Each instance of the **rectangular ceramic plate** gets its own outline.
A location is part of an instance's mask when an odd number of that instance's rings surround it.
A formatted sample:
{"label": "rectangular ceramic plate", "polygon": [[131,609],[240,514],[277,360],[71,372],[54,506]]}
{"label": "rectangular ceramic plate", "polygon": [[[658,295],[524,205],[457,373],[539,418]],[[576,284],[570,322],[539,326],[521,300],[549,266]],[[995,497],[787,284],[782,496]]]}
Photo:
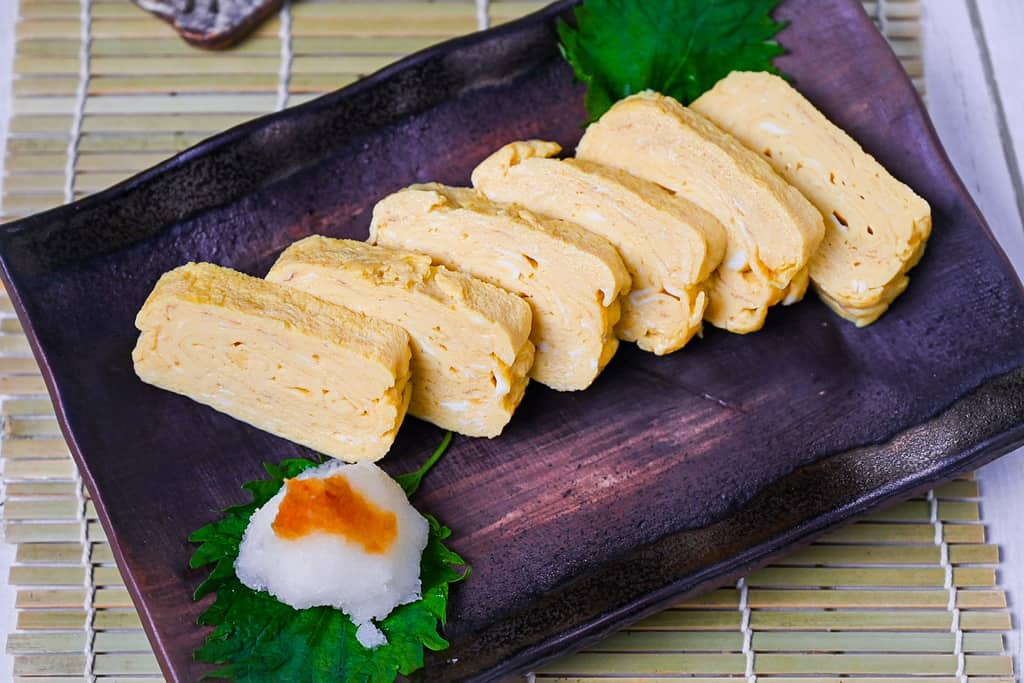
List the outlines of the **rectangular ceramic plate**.
{"label": "rectangular ceramic plate", "polygon": [[[473,564],[473,576],[454,591],[447,633],[453,648],[427,662],[426,680],[482,680],[525,669],[586,643],[684,596],[722,583],[869,507],[922,489],[1024,443],[1024,297],[1019,283],[943,153],[913,88],[856,0],[789,0],[776,13],[791,24],[779,37],[790,53],[778,62],[805,95],[932,204],[935,231],[908,290],[879,322],[863,330],[837,318],[812,296],[797,306],[773,310],[762,333],[740,337],[711,329],[681,352],[660,359],[625,345],[591,390],[561,395],[534,384],[504,435],[496,440],[460,438],[414,501],[454,529],[453,547]],[[306,454],[303,450],[183,398],[142,384],[132,372],[133,317],[160,273],[191,260],[206,260],[262,275],[285,245],[313,232],[364,239],[372,206],[380,197],[418,180],[465,184],[475,164],[505,142],[532,137],[555,139],[571,151],[584,121],[580,90],[558,52],[552,20],[571,3],[563,2],[519,22],[432,48],[355,85],[297,108],[244,124],[97,196],[0,228],[3,275],[43,368],[71,449],[85,476],[133,597],[169,680],[194,681],[204,669],[190,657],[206,633],[194,623],[203,606],[189,599],[202,574],[188,570],[188,532],[215,519],[217,510],[246,499],[240,483],[261,476],[260,462]],[[413,469],[439,440],[440,431],[410,418],[384,467],[394,474]]]}

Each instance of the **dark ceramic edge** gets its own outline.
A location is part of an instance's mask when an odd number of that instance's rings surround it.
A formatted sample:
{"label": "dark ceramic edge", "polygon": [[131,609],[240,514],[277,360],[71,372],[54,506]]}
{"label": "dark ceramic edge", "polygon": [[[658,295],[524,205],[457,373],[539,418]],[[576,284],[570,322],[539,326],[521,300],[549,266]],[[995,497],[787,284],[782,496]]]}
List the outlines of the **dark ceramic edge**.
{"label": "dark ceramic edge", "polygon": [[[525,648],[502,663],[463,680],[483,683],[503,676],[526,673],[532,669],[598,642],[627,626],[683,600],[733,583],[741,577],[841,526],[857,514],[923,493],[937,484],[977,468],[1024,445],[1024,406],[1018,406],[1013,418],[1014,404],[1001,399],[1004,384],[1018,385],[1018,394],[1024,385],[1024,368],[1019,368],[983,384],[930,420],[893,436],[884,444],[842,452],[795,470],[757,495],[733,515],[762,507],[764,498],[777,488],[795,490],[786,485],[829,461],[885,453],[888,446],[918,432],[942,431],[942,422],[968,417],[972,422],[988,425],[997,430],[969,448],[947,450],[936,456],[943,464],[920,472],[915,476],[899,478],[880,483],[869,495],[855,498],[836,508],[832,507],[766,542],[752,547],[723,564],[714,565],[695,575],[688,576],[572,630]],[[1016,427],[1001,430],[1000,417],[1016,420]],[[671,538],[684,540],[693,531],[683,531]],[[796,507],[799,503],[797,494],[788,497]],[[647,548],[639,548],[634,555],[640,556]],[[787,497],[775,496],[785,506]]]}
{"label": "dark ceramic edge", "polygon": [[[524,649],[492,668],[476,673],[467,680],[482,681],[528,669],[582,647],[681,598],[718,586],[766,563],[791,545],[805,543],[866,509],[931,487],[934,483],[979,466],[1024,443],[1024,423],[995,434],[966,448],[942,454],[946,465],[884,483],[871,495],[859,497],[823,516],[808,521],[717,566],[714,578],[705,573],[689,576],[641,599],[629,602],[616,611]],[[289,118],[301,112],[325,106],[387,78],[408,67],[458,47],[512,32],[526,23],[545,21],[576,4],[578,0],[561,0],[519,20],[433,46],[389,66],[356,83],[288,110],[256,118],[205,140],[183,152],[112,187],[82,200],[0,226],[0,272],[54,402],[55,412],[72,455],[96,503],[99,518],[119,564],[125,559],[105,510],[73,434],[67,428],[60,394],[13,280],[4,248],[10,235],[41,220],[64,220],[80,210],[109,201],[169,170],[180,167],[194,157],[231,144],[272,122]],[[950,414],[959,414],[977,397],[983,407],[970,409],[972,419],[986,423],[998,422],[1011,405],[1006,401],[997,401],[999,392],[994,387],[1004,380],[1024,377],[1024,371],[1018,370],[985,383],[968,396],[955,402],[927,426]],[[951,181],[960,189],[968,207],[993,243],[992,233],[947,157],[915,91],[907,80],[906,86],[911,91],[935,154],[943,162]],[[132,574],[125,577],[126,586],[138,607],[142,624],[154,648],[160,667],[168,680],[180,680],[168,666],[169,656],[153,627],[153,621]],[[801,473],[823,462],[864,451],[860,449],[833,455],[781,478],[771,488],[799,478]],[[1007,256],[1001,253],[1007,272],[1014,272]],[[876,31],[863,14],[864,30]],[[894,440],[922,426],[918,426],[895,436]]]}

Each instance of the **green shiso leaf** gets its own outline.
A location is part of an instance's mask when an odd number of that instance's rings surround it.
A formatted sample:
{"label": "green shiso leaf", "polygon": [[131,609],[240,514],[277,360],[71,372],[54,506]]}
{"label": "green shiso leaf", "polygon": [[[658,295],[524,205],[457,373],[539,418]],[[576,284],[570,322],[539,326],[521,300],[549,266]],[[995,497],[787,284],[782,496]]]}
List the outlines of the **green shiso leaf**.
{"label": "green shiso leaf", "polygon": [[779,0],[587,0],[575,10],[576,28],[560,20],[558,29],[563,54],[573,68],[577,78],[588,86],[584,104],[592,120],[596,120],[619,99],[649,89],[671,96],[687,105],[734,70],[779,72],[771,61],[785,51],[773,38],[785,25],[772,19],[771,14]]}
{"label": "green shiso leaf", "polygon": [[[217,593],[213,604],[199,617],[199,624],[214,627],[203,645],[194,652],[195,659],[220,666],[206,678],[226,678],[246,683],[335,683],[342,680],[363,683],[390,683],[399,674],[406,675],[424,666],[424,648],[437,651],[449,646],[437,629],[445,623],[449,585],[468,577],[469,568],[462,559],[443,544],[452,532],[430,515],[424,515],[429,524],[428,542],[421,560],[421,600],[397,608],[377,625],[387,635],[388,643],[371,650],[363,647],[356,638],[356,627],[342,611],[328,607],[294,610],[265,592],[257,592],[243,585],[233,571],[242,538],[252,514],[278,493],[285,481],[321,463],[293,458],[277,464],[264,464],[268,478],[249,482],[243,486],[252,496],[251,502],[226,509],[222,518],[190,534],[189,541],[200,544],[189,562],[192,568],[214,565],[212,571],[194,593],[197,600],[210,593]],[[450,431],[421,470],[397,478],[408,496],[417,489],[425,473],[437,462],[452,439]]]}

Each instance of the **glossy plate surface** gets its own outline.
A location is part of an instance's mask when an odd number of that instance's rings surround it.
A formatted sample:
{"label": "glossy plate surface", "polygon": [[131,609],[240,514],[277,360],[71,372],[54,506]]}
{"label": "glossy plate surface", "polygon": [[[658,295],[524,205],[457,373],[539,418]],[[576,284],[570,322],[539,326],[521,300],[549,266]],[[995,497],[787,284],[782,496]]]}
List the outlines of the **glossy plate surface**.
{"label": "glossy plate surface", "polygon": [[[473,577],[454,591],[448,629],[452,650],[428,661],[427,680],[483,680],[534,666],[694,592],[717,586],[856,513],[970,469],[1024,442],[1024,300],[1019,282],[940,148],[917,95],[856,0],[789,0],[777,12],[792,24],[779,36],[790,53],[779,61],[799,89],[932,204],[934,235],[906,293],[876,325],[860,330],[834,316],[813,295],[798,306],[773,310],[764,332],[738,337],[712,329],[682,352],[660,359],[625,346],[593,388],[562,395],[533,385],[504,436],[496,440],[459,438],[414,501],[454,529],[453,547],[473,564]],[[188,570],[188,532],[214,519],[217,510],[246,499],[240,483],[260,476],[260,462],[305,454],[303,449],[137,380],[130,364],[134,315],[160,273],[190,260],[206,260],[262,275],[287,243],[314,232],[364,239],[374,201],[414,181],[467,183],[472,166],[505,142],[532,137],[555,139],[572,150],[584,119],[580,90],[557,52],[552,19],[572,3],[563,2],[520,22],[433,48],[350,87],[298,108],[242,125],[102,194],[0,228],[3,275],[43,367],[73,454],[81,467],[147,630],[170,681],[194,681],[204,669],[190,658],[206,633],[194,623],[203,606],[189,599],[202,574]],[[441,432],[410,418],[384,467],[394,474],[413,469],[439,440]]]}

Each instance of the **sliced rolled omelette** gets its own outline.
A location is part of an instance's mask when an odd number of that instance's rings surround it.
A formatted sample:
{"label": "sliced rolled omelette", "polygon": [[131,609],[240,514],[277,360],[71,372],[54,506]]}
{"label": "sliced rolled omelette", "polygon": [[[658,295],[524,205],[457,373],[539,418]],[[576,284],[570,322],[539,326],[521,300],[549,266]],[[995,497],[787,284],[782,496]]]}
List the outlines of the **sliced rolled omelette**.
{"label": "sliced rolled omelette", "polygon": [[324,301],[307,293],[207,263],[192,263],[163,274],[136,317],[136,325],[141,333],[132,355],[136,373],[145,382],[184,395],[259,428],[337,458],[351,462],[376,460],[387,454],[405,414],[411,396],[409,337],[402,328]]}
{"label": "sliced rolled omelette", "polygon": [[833,124],[786,81],[769,73],[733,72],[693,103],[692,108],[712,120],[766,159],[774,169],[813,203],[824,217],[826,228],[825,239],[810,263],[810,276],[821,298],[839,314],[862,327],[876,320],[908,285],[907,271],[919,261],[932,228],[929,203],[891,175],[849,135]]}
{"label": "sliced rolled omelette", "polygon": [[531,338],[537,349],[531,378],[556,390],[581,390],[590,385],[613,356],[619,343],[612,331],[620,316],[619,296],[628,291],[631,279],[617,252],[608,241],[572,223],[539,217],[512,205],[492,202],[473,190],[432,184],[416,185],[384,198],[375,206],[370,231],[370,243],[427,254],[437,263],[465,272],[524,297],[533,311]]}
{"label": "sliced rolled omelette", "polygon": [[756,331],[762,327],[769,307],[799,293],[799,288],[789,288],[795,278],[799,278],[823,238],[824,226],[820,214],[797,190],[788,184],[760,157],[712,123],[669,97],[648,91],[621,100],[586,130],[577,150],[577,158],[615,167],[659,184],[708,211],[718,219],[726,230],[727,244],[724,260],[708,280],[709,303],[704,318],[714,325],[740,334]]}
{"label": "sliced rolled omelette", "polygon": [[609,240],[618,250],[632,278],[632,291],[622,299],[622,316],[615,329],[619,337],[659,356],[680,349],[700,330],[707,301],[704,282],[722,260],[726,244],[725,231],[717,219],[699,207],[657,185],[617,169],[586,161],[553,159],[562,149],[557,143],[533,140],[507,144],[481,163],[472,174],[473,185],[492,200],[519,204],[539,214],[573,222]]}
{"label": "sliced rolled omelette", "polygon": [[534,346],[529,340],[532,315],[529,305],[517,296],[471,276],[433,265],[429,256],[356,242],[313,235],[286,248],[267,276],[269,281],[291,286],[337,304],[395,324],[406,330],[411,338],[413,389],[409,414],[467,436],[498,437],[522,399],[534,357]]}

